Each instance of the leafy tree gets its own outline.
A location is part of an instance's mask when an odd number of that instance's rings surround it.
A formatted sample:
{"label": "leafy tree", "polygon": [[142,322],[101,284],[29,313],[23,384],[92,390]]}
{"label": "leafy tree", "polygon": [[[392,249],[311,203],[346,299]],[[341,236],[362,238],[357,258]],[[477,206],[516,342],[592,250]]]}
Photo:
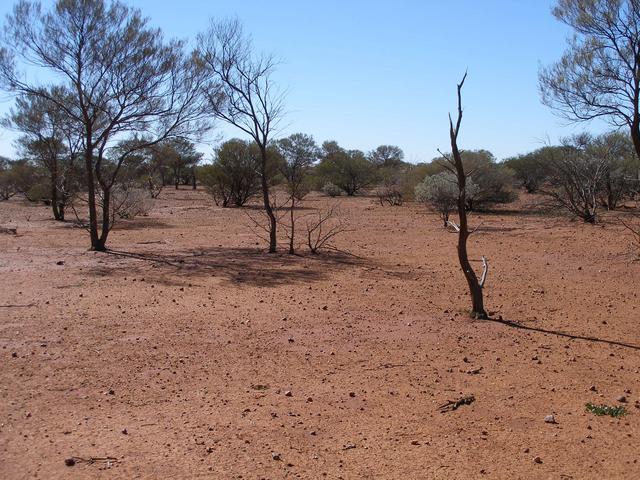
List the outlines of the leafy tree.
{"label": "leafy tree", "polygon": [[280,172],[285,181],[287,192],[289,196],[289,211],[290,215],[289,238],[289,254],[295,254],[294,236],[295,232],[295,210],[296,202],[302,200],[309,190],[308,179],[308,175],[311,167],[317,159],[319,155],[319,149],[312,136],[306,135],[299,132],[277,142],[276,146],[283,160],[280,164]]}
{"label": "leafy tree", "polygon": [[226,207],[231,206],[242,207],[249,199],[260,191],[260,153],[256,145],[239,139],[232,139],[224,143],[216,149],[214,161],[211,165],[206,165],[200,168],[200,178],[206,189],[213,197],[216,203]]}
{"label": "leafy tree", "polygon": [[605,162],[605,168],[599,197],[602,205],[606,206],[609,211],[615,209],[620,201],[632,195],[638,184],[635,167],[637,163],[633,146],[629,136],[618,132],[609,132],[593,138],[587,148],[588,154]]}
{"label": "leafy tree", "polygon": [[11,162],[8,158],[0,156],[0,201],[4,201],[8,200],[17,193],[13,179],[11,168]]}
{"label": "leafy tree", "polygon": [[546,146],[529,153],[510,158],[504,161],[504,164],[513,171],[515,177],[529,194],[538,192],[548,178],[550,171],[550,163],[556,155],[556,149],[562,147],[550,146]]}
{"label": "leafy tree", "polygon": [[403,163],[404,153],[400,147],[391,145],[381,145],[369,153],[368,157],[372,164],[378,167],[400,167]]}
{"label": "leafy tree", "polygon": [[555,17],[573,29],[575,33],[561,59],[556,63],[541,70],[539,79],[543,102],[554,109],[562,116],[572,121],[586,121],[596,118],[604,118],[615,126],[629,128],[637,156],[640,159],[640,114],[639,109],[640,89],[640,2],[636,0],[559,0],[553,10]]}
{"label": "leafy tree", "polygon": [[373,181],[375,172],[372,164],[360,150],[346,150],[338,146],[337,142],[333,141],[328,141],[323,143],[322,148],[321,160],[317,168],[318,174],[328,182],[335,184],[343,190],[347,195],[352,196],[356,194],[363,188],[367,186]]}
{"label": "leafy tree", "polygon": [[509,203],[515,199],[515,193],[511,187],[513,183],[513,173],[504,166],[497,163],[495,158],[492,153],[485,150],[470,151],[461,151],[461,157],[464,165],[465,171],[477,188],[472,192],[468,191],[466,196],[467,202],[467,208],[472,211],[492,204]]}
{"label": "leafy tree", "polygon": [[162,172],[161,177],[165,185],[170,175],[176,190],[182,185],[192,184],[194,190],[196,186],[196,168],[202,159],[203,154],[197,151],[194,143],[184,138],[170,138],[152,147],[152,157],[150,160],[154,167],[155,171]]}
{"label": "leafy tree", "polygon": [[[38,2],[18,1],[5,23],[3,47],[0,51],[0,81],[7,90],[21,94],[42,97],[55,104],[81,132],[87,194],[91,248],[100,251],[105,250],[107,238],[111,228],[111,191],[116,183],[120,168],[134,153],[171,137],[185,137],[206,129],[204,103],[200,94],[204,82],[200,69],[184,51],[183,44],[177,41],[165,42],[160,30],[151,28],[139,10],[130,8],[115,0],[58,0],[48,12],[43,12]],[[44,88],[45,84],[32,79],[39,77],[18,70],[23,63],[47,71],[60,83],[57,89]],[[125,138],[135,138],[126,149],[117,148]],[[54,93],[60,90],[66,93],[61,96]],[[98,226],[99,209],[101,221]]]}
{"label": "leafy tree", "polygon": [[[47,170],[49,175],[48,184],[49,191],[46,195],[50,201],[54,218],[59,221],[64,221],[66,208],[79,188],[80,173],[78,166],[78,159],[81,140],[79,133],[75,126],[58,106],[44,97],[33,95],[23,95],[16,100],[16,105],[4,123],[9,126],[23,133],[18,142],[22,155],[34,163]],[[64,98],[66,92],[56,88],[48,95]]]}

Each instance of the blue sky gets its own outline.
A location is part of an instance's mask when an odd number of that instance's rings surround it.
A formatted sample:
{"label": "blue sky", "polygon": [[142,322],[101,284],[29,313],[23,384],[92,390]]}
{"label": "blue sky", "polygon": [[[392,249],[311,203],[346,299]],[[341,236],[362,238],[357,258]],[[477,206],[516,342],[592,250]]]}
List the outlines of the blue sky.
{"label": "blue sky", "polygon": [[[463,96],[465,116],[460,138],[461,147],[467,149],[486,148],[500,159],[537,148],[546,142],[557,142],[559,138],[583,129],[599,132],[607,128],[604,124],[568,125],[540,103],[537,80],[538,68],[560,58],[571,32],[551,15],[552,0],[461,0],[446,2],[438,0],[354,1],[232,0],[132,0],[127,3],[139,8],[168,36],[193,40],[198,32],[206,29],[209,18],[238,17],[253,38],[256,49],[274,54],[283,61],[274,77],[287,92],[287,114],[282,135],[297,132],[311,133],[319,142],[333,138],[345,147],[369,150],[381,144],[393,144],[402,147],[409,162],[429,161],[448,146],[448,112],[456,110],[455,85],[467,68],[469,73]],[[0,131],[0,155],[13,156],[12,132]],[[230,127],[220,124],[216,134],[225,138],[241,135]],[[0,99],[0,114],[6,113],[12,101],[4,94]],[[0,15],[5,16],[13,2],[4,0],[0,6]],[[214,140],[198,147],[208,155]]]}

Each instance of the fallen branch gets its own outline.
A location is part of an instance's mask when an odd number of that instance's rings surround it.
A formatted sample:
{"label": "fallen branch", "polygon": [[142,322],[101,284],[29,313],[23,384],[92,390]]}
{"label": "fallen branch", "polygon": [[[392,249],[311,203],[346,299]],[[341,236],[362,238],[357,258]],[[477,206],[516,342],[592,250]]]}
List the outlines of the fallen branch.
{"label": "fallen branch", "polygon": [[113,463],[118,462],[118,459],[114,457],[90,457],[86,458],[82,457],[70,457],[65,460],[65,465],[69,466],[69,467],[73,466],[78,463],[84,463],[90,465],[97,462],[105,462],[109,468]]}
{"label": "fallen branch", "polygon": [[460,228],[455,222],[448,220],[447,223],[450,226],[457,232],[460,232]]}
{"label": "fallen branch", "polygon": [[0,226],[0,233],[3,234],[17,235],[17,228],[4,227]]}
{"label": "fallen branch", "polygon": [[469,395],[453,401],[449,401],[438,408],[440,413],[444,413],[456,410],[461,406],[465,405],[469,405],[475,401],[475,397],[473,395]]}

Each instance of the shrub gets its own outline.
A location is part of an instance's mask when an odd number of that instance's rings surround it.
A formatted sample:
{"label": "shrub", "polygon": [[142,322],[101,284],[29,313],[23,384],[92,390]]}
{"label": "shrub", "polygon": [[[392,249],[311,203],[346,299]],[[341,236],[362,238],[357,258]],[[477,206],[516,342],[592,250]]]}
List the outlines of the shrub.
{"label": "shrub", "polygon": [[512,188],[513,180],[513,174],[511,170],[502,165],[496,163],[495,158],[491,153],[485,150],[478,150],[461,152],[465,171],[469,173],[469,177],[477,187],[474,191],[467,191],[467,209],[472,211],[492,204],[505,203],[509,203],[515,200],[516,195]]}
{"label": "shrub", "polygon": [[153,206],[153,201],[148,190],[137,185],[125,184],[118,184],[112,188],[110,196],[110,203],[109,207],[113,225],[117,219],[132,219],[138,216],[147,216]]}
{"label": "shrub", "polygon": [[329,196],[332,197],[340,196],[342,194],[342,190],[336,185],[330,182],[326,182],[322,188],[323,193],[324,193]]}
{"label": "shrub", "polygon": [[596,223],[599,198],[607,168],[607,161],[592,153],[589,148],[592,138],[589,134],[582,134],[563,140],[564,148],[557,150],[556,155],[551,164],[549,179],[543,191],[547,195],[553,199],[558,207],[562,208],[588,223]]}
{"label": "shrub", "polygon": [[[438,213],[443,222],[444,227],[446,228],[450,213],[456,209],[459,194],[457,180],[456,176],[452,173],[448,171],[425,177],[422,183],[418,184],[415,188],[415,197],[416,201],[423,203],[435,209]],[[468,178],[466,186],[467,195],[474,195],[478,188],[472,180]]]}
{"label": "shrub", "polygon": [[260,162],[259,153],[254,144],[238,139],[232,139],[222,144],[216,151],[216,155],[213,164],[201,167],[200,172],[200,179],[205,188],[213,197],[216,204],[225,207],[232,205],[240,208],[254,195],[260,190],[259,166]]}
{"label": "shrub", "polygon": [[605,405],[596,405],[591,403],[587,403],[585,407],[587,411],[588,411],[598,416],[603,416],[620,417],[628,414],[624,406],[614,406],[616,407]]}

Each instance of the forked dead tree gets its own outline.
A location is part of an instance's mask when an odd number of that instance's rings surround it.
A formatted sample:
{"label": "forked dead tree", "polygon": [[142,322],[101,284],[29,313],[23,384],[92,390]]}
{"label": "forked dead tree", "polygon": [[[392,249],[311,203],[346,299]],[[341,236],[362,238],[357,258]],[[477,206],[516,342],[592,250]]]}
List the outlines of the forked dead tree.
{"label": "forked dead tree", "polygon": [[457,208],[459,217],[459,225],[455,225],[458,235],[458,257],[460,265],[467,281],[472,301],[471,317],[478,319],[488,319],[484,306],[483,297],[483,288],[488,274],[488,262],[483,255],[482,260],[484,270],[479,280],[468,259],[467,244],[468,238],[473,231],[469,232],[466,207],[466,191],[467,177],[465,173],[461,155],[457,142],[463,115],[461,93],[467,74],[465,73],[463,79],[457,86],[457,119],[455,126],[450,114],[449,118],[451,150],[451,154],[442,154],[445,159],[444,167],[456,175],[458,188]]}
{"label": "forked dead tree", "polygon": [[307,241],[311,254],[317,254],[319,250],[324,248],[335,249],[330,243],[334,238],[342,233],[349,231],[348,226],[340,216],[338,204],[334,204],[328,210],[324,211],[319,210],[316,216],[306,222],[307,236]]}

